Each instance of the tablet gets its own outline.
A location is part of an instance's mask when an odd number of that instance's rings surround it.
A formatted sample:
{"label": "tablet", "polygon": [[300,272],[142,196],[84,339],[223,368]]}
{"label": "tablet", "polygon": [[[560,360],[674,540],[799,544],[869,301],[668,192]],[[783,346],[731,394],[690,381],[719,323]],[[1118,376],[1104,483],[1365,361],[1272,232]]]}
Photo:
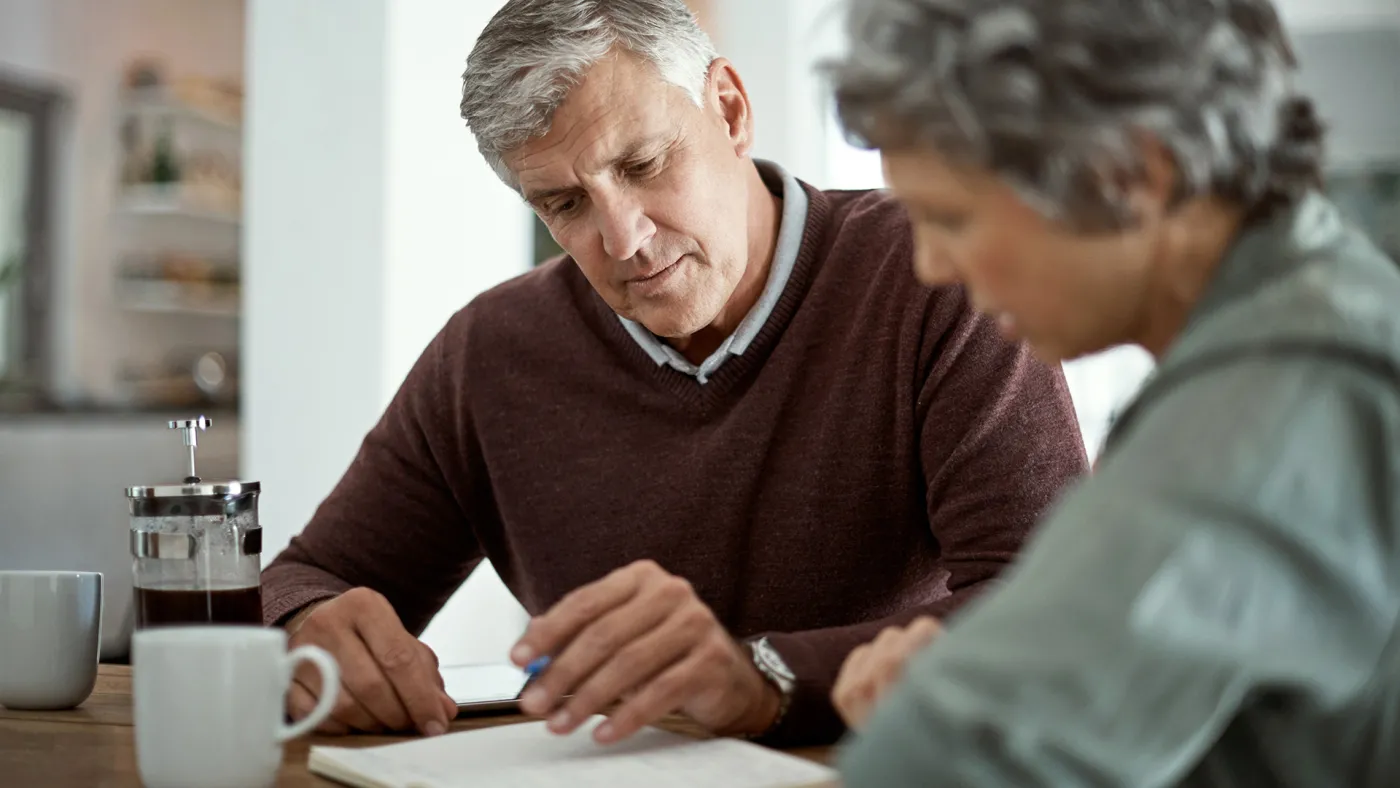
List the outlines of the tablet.
{"label": "tablet", "polygon": [[469,664],[445,666],[440,668],[446,694],[457,703],[459,713],[488,712],[519,712],[519,696],[527,680],[526,674],[518,667],[508,664]]}

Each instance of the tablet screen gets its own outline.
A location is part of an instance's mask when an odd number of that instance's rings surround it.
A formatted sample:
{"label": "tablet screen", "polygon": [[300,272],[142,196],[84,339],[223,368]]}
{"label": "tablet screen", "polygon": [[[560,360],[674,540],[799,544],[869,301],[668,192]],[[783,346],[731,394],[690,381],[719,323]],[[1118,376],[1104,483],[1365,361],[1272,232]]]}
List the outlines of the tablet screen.
{"label": "tablet screen", "polygon": [[518,667],[507,664],[446,665],[440,668],[446,694],[455,701],[460,709],[507,709],[517,706],[518,697],[526,682],[526,674]]}

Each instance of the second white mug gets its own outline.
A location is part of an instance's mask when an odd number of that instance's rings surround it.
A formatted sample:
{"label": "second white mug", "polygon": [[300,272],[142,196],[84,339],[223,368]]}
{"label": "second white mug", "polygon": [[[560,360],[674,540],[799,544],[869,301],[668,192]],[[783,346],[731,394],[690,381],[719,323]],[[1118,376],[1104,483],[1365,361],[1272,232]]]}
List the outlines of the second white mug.
{"label": "second white mug", "polygon": [[[241,626],[165,627],[136,632],[132,644],[134,712],[138,770],[147,788],[241,788],[274,784],[282,757],[282,743],[312,730],[332,712],[339,689],[339,669],[330,653],[310,645],[286,653],[287,638],[283,630]],[[298,662],[311,661],[321,673],[323,691],[314,711],[290,726],[284,722],[284,699]]]}
{"label": "second white mug", "polygon": [[94,688],[98,666],[103,597],[103,577],[100,573],[64,571],[0,571],[0,705],[12,709],[42,710],[72,708],[84,702]]}

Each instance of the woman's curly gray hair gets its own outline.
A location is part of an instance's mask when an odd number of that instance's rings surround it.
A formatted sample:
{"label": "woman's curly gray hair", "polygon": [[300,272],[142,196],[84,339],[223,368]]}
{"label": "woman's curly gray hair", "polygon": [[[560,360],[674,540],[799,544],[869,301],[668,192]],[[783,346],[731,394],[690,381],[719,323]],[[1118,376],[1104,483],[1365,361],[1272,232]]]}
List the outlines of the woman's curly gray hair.
{"label": "woman's curly gray hair", "polygon": [[1320,181],[1322,129],[1310,100],[1293,92],[1291,75],[1296,63],[1275,9],[1268,0],[852,0],[848,20],[850,54],[825,67],[834,84],[838,115],[854,145],[891,149],[930,146],[945,158],[994,170],[1046,214],[1086,230],[1120,228],[1132,222],[1120,187],[1141,171],[1138,140],[1143,132],[1152,135],[1171,151],[1180,174],[1177,201],[1208,193],[1237,202],[1259,217],[1294,201]]}

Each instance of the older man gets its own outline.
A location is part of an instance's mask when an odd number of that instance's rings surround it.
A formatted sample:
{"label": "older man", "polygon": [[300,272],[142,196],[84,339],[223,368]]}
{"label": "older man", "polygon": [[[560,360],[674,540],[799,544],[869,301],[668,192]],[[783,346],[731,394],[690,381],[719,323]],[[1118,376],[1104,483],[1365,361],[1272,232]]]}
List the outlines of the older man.
{"label": "older man", "polygon": [[[484,557],[535,618],[511,656],[519,665],[546,654],[554,661],[521,703],[566,733],[600,710],[613,709],[596,738],[617,741],[669,712],[683,712],[712,731],[782,742],[832,740],[842,729],[827,696],[845,654],[883,628],[921,615],[946,616],[986,585],[1015,555],[1038,513],[1085,462],[1064,379],[971,310],[960,289],[922,290],[909,274],[913,245],[906,215],[883,193],[823,192],[802,184],[774,164],[753,161],[753,110],[734,66],[717,55],[681,0],[512,0],[489,22],[467,62],[461,110],[488,162],[545,222],[568,255],[482,295],[455,316],[428,347],[343,478],[304,531],[264,573],[267,620],[336,653],[344,669],[344,692],[331,729],[442,731],[453,708],[439,687],[433,654],[414,637]],[[289,697],[293,715],[309,709],[320,687],[305,675]]]}

